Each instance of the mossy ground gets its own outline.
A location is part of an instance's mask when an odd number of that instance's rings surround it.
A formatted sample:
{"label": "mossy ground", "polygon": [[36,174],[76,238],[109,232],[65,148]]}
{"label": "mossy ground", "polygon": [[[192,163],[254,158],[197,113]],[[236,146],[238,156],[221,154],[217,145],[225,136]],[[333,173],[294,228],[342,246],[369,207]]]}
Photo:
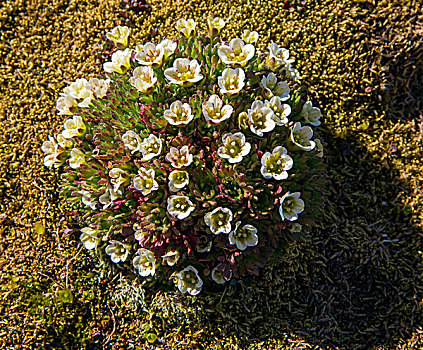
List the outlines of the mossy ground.
{"label": "mossy ground", "polygon": [[[208,15],[233,17],[224,33],[229,37],[239,36],[244,28],[259,30],[262,50],[272,39],[289,48],[314,104],[322,109],[324,116],[323,130],[326,143],[328,194],[321,223],[310,235],[290,244],[282,261],[274,269],[266,269],[259,278],[248,280],[220,296],[204,293],[198,298],[182,297],[176,293],[145,295],[131,282],[119,281],[119,275],[109,276],[102,273],[101,266],[94,266],[78,241],[78,235],[64,231],[63,205],[57,195],[57,174],[43,167],[40,147],[43,140],[59,129],[65,118],[57,116],[54,103],[63,87],[77,78],[90,77],[101,71],[101,47],[106,32],[123,20],[118,1],[16,0],[2,2],[0,9],[0,144],[0,268],[0,349],[154,348],[281,349],[331,348],[348,349],[418,349],[423,347],[422,311],[423,279],[422,249],[423,205],[423,116],[423,15],[419,1],[382,1],[332,0],[308,1],[302,13],[281,12],[283,1],[150,1],[151,9],[128,12],[128,24],[133,30],[135,40],[145,40],[156,26],[161,34],[171,34],[177,17],[194,18],[202,27]],[[146,336],[159,336],[155,345],[146,345]],[[142,306],[136,313],[131,307],[138,299]]]}

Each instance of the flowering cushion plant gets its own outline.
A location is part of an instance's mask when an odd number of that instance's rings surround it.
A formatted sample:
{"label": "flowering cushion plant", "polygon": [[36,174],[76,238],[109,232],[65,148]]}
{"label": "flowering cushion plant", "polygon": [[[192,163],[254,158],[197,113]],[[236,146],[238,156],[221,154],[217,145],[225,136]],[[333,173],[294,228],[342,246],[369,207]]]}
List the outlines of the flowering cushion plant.
{"label": "flowering cushion plant", "polygon": [[88,80],[79,79],[63,90],[56,104],[60,114],[69,116],[61,133],[43,143],[44,165],[58,169],[62,174],[62,195],[75,208],[76,220],[81,232],[80,239],[87,249],[106,254],[112,262],[128,269],[145,281],[158,280],[163,283],[174,283],[182,293],[197,295],[206,284],[220,285],[250,273],[258,274],[260,268],[281,253],[283,245],[291,235],[303,231],[312,224],[320,203],[323,145],[316,137],[321,114],[319,109],[302,100],[298,83],[299,74],[288,51],[272,42],[267,53],[259,52],[254,45],[258,38],[257,32],[244,31],[243,37],[224,42],[219,34],[226,21],[212,17],[208,22],[208,35],[198,34],[194,20],[178,20],[177,27],[182,36],[174,40],[165,39],[136,45],[134,49],[127,48],[130,31],[125,27],[116,28],[106,36],[115,43],[115,51],[104,65],[105,77]]}

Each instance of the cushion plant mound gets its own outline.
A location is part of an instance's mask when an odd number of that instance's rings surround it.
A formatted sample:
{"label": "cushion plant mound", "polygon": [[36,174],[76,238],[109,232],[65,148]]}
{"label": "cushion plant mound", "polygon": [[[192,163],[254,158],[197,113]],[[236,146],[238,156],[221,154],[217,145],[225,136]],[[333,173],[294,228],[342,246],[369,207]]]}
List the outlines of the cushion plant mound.
{"label": "cushion plant mound", "polygon": [[72,216],[81,229],[80,239],[87,249],[108,255],[112,262],[139,275],[144,282],[175,283],[182,293],[198,294],[204,285],[211,283],[222,284],[250,273],[258,274],[259,268],[274,260],[286,240],[295,232],[302,232],[312,224],[319,208],[322,177],[322,144],[316,137],[316,127],[320,125],[320,110],[301,99],[298,83],[299,75],[287,50],[272,42],[267,53],[258,52],[254,45],[258,38],[258,33],[245,31],[241,39],[235,38],[225,43],[219,35],[226,22],[219,18],[209,18],[207,35],[198,34],[194,20],[178,20],[176,27],[182,35],[175,40],[164,39],[156,43],[148,42],[128,49],[129,28],[118,26],[106,36],[114,45],[114,52],[104,66],[107,77],[77,80],[63,90],[57,102],[59,114],[70,115],[61,134],[44,142],[42,149],[46,154],[44,164],[58,169],[62,174],[62,195],[75,209]]}

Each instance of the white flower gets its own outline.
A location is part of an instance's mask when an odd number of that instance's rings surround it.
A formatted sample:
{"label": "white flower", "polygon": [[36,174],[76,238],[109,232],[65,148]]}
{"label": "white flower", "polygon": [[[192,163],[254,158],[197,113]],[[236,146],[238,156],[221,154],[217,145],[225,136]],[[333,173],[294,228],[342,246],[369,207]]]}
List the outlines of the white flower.
{"label": "white flower", "polygon": [[107,73],[111,73],[116,72],[120,74],[125,74],[128,69],[130,68],[131,64],[131,50],[128,48],[124,50],[119,50],[113,53],[111,58],[111,62],[107,62],[103,64],[103,68]]}
{"label": "white flower", "polygon": [[189,177],[188,172],[179,170],[173,170],[169,175],[169,183],[168,183],[170,191],[175,192],[177,192],[181,190],[186,186],[189,184]]}
{"label": "white flower", "polygon": [[288,63],[286,66],[285,71],[287,75],[287,78],[291,80],[300,80],[301,76],[299,71],[297,69],[293,68],[292,69],[291,63]]}
{"label": "white flower", "polygon": [[214,94],[209,97],[208,101],[205,101],[202,105],[202,112],[204,116],[207,121],[213,124],[219,124],[223,121],[230,118],[233,112],[233,108],[231,105],[227,105],[223,106],[223,102],[218,95]]}
{"label": "white flower", "polygon": [[48,167],[52,167],[53,166],[56,168],[60,166],[65,162],[64,152],[63,150],[59,148],[59,146],[53,138],[49,136],[49,140],[48,141],[44,141],[41,147],[41,149],[46,155],[44,158],[44,165]]}
{"label": "white flower", "polygon": [[85,163],[85,158],[84,153],[80,150],[76,148],[74,148],[70,151],[70,155],[69,164],[71,168],[75,169],[79,168],[81,164]]}
{"label": "white flower", "polygon": [[197,252],[203,253],[204,252],[210,252],[210,251],[212,247],[212,241],[209,242],[205,241],[201,241],[196,247]]}
{"label": "white flower", "polygon": [[290,137],[293,144],[299,148],[306,151],[311,151],[315,146],[315,142],[310,140],[311,139],[313,135],[313,131],[311,127],[307,126],[302,127],[300,122],[296,122],[292,128],[291,126],[291,132]]}
{"label": "white flower", "polygon": [[177,58],[173,63],[173,67],[167,68],[164,72],[165,77],[169,80],[170,83],[179,85],[184,86],[189,86],[203,79],[203,75],[200,74],[201,70],[201,67],[196,59],[192,60],[192,61],[187,58]]}
{"label": "white flower", "polygon": [[78,105],[78,103],[76,99],[69,95],[65,95],[67,96],[60,96],[57,101],[56,103],[56,107],[59,112],[59,115],[73,115],[73,113],[72,109],[75,110],[75,109]]}
{"label": "white flower", "polygon": [[151,92],[154,88],[155,83],[157,82],[157,78],[154,76],[154,72],[152,68],[148,66],[136,67],[133,72],[133,76],[128,80],[130,84],[136,88],[140,93],[147,94]]}
{"label": "white flower", "polygon": [[83,100],[78,103],[78,107],[88,107],[93,97],[93,93],[91,90],[91,86],[89,82],[84,78],[78,79],[69,86],[65,88],[61,95],[62,96],[68,96],[68,95],[72,97],[76,100]]}
{"label": "white flower", "polygon": [[179,150],[178,148],[172,147],[170,149],[165,158],[167,161],[171,163],[172,167],[179,169],[182,168],[187,167],[192,163],[193,159],[193,155],[189,153],[189,149],[187,145],[185,145]]}
{"label": "white flower", "polygon": [[159,188],[158,184],[155,179],[155,171],[154,169],[150,169],[148,170],[143,167],[142,167],[138,169],[138,173],[139,175],[134,178],[133,181],[134,188],[142,192],[143,195],[145,196],[149,194],[153,191],[155,191]]}
{"label": "white flower", "polygon": [[135,224],[134,222],[133,228],[135,232],[134,234],[134,238],[139,241],[143,239],[145,235],[145,232],[140,224],[136,222]]}
{"label": "white flower", "polygon": [[284,48],[280,48],[278,44],[274,43],[272,43],[269,47],[269,56],[270,58],[274,58],[279,64],[291,63],[295,61],[294,59],[289,59],[289,50],[288,50]]}
{"label": "white flower", "polygon": [[64,138],[62,134],[58,134],[56,138],[57,140],[58,145],[63,148],[68,148],[72,147],[73,143],[72,141]]}
{"label": "white flower", "polygon": [[245,250],[249,246],[256,246],[258,243],[257,229],[253,226],[249,224],[245,225],[241,228],[241,221],[237,221],[235,225],[235,229],[229,234],[229,241],[231,245],[236,245],[239,250]]}
{"label": "white flower", "polygon": [[92,197],[91,193],[85,190],[81,190],[76,193],[81,194],[81,200],[84,205],[91,207],[92,210],[96,209],[96,200]]}
{"label": "white flower", "polygon": [[219,284],[223,284],[230,280],[232,276],[232,272],[230,270],[229,276],[225,277],[224,275],[224,271],[222,266],[217,266],[212,270],[211,275],[212,279],[217,283]]}
{"label": "white flower", "polygon": [[194,267],[190,265],[178,273],[172,275],[178,279],[178,288],[180,292],[184,294],[188,291],[189,294],[193,296],[199,294],[202,288],[203,282],[199,276],[197,271]]}
{"label": "white flower", "polygon": [[245,44],[240,38],[235,38],[230,41],[229,46],[225,45],[221,45],[218,50],[218,54],[223,63],[233,65],[239,65],[243,67],[247,64],[249,60],[253,57],[255,53],[255,47],[251,44]]}
{"label": "white flower", "polygon": [[146,66],[158,67],[162,65],[165,51],[163,47],[160,44],[156,45],[150,42],[148,42],[143,46],[142,51],[137,52],[134,58],[138,61],[139,64]]}
{"label": "white flower", "polygon": [[269,73],[267,77],[263,77],[261,81],[261,85],[264,89],[265,91],[266,97],[270,98],[274,96],[279,96],[281,100],[281,101],[285,101],[289,99],[290,97],[290,89],[288,83],[284,81],[278,83],[278,79],[274,73]]}
{"label": "white flower", "polygon": [[322,144],[320,139],[316,139],[314,140],[316,147],[315,145],[315,149],[318,153],[317,154],[318,157],[323,157],[324,153],[324,151],[323,144]]}
{"label": "white flower", "polygon": [[163,260],[165,261],[168,266],[174,266],[177,262],[178,261],[180,256],[178,251],[169,251],[168,253],[162,256]]}
{"label": "white flower", "polygon": [[218,77],[218,84],[220,89],[220,93],[230,95],[238,93],[245,85],[245,74],[242,68],[237,68],[233,69],[231,68],[225,68],[222,73],[222,76]]}
{"label": "white flower", "polygon": [[186,125],[193,120],[194,116],[192,113],[190,105],[186,103],[182,104],[181,101],[175,101],[170,105],[170,109],[164,110],[164,118],[172,125],[178,126],[182,126]]}
{"label": "white flower", "polygon": [[280,200],[280,205],[279,212],[283,220],[294,221],[298,219],[298,214],[304,211],[304,201],[298,197],[302,194],[299,192],[290,193],[289,190]]}
{"label": "white flower", "polygon": [[113,186],[113,190],[116,192],[122,187],[129,184],[129,180],[128,175],[125,171],[119,168],[112,168],[109,172],[110,181]]}
{"label": "white flower", "polygon": [[96,96],[96,97],[101,99],[106,96],[107,93],[109,88],[110,80],[108,79],[103,79],[93,78],[89,80],[89,84],[91,88],[91,90]]}
{"label": "white flower", "polygon": [[276,124],[274,119],[274,115],[273,111],[269,107],[265,106],[263,102],[259,100],[253,102],[251,109],[247,110],[248,118],[248,123],[250,126],[251,131],[261,137],[262,137],[264,132],[269,132],[275,129]]}
{"label": "white flower", "polygon": [[219,156],[223,158],[228,160],[230,164],[241,162],[243,157],[249,153],[251,149],[251,144],[248,142],[246,142],[245,135],[239,132],[233,134],[231,133],[225,133],[222,137],[223,146],[219,147],[217,152]]}
{"label": "white flower", "polygon": [[241,38],[248,44],[253,44],[257,42],[259,37],[259,35],[257,31],[244,30],[244,31]]}
{"label": "white flower", "polygon": [[218,33],[221,31],[226,24],[226,21],[223,19],[219,17],[211,18],[213,17],[208,17],[207,20],[209,30],[212,31],[212,29],[216,29]]}
{"label": "white flower", "polygon": [[103,209],[106,209],[113,204],[113,201],[117,200],[119,197],[123,195],[123,189],[119,189],[118,191],[114,191],[113,187],[108,184],[105,191],[99,198],[99,202],[103,205]]}
{"label": "white flower", "polygon": [[176,49],[177,45],[177,43],[172,41],[168,39],[164,39],[160,42],[159,46],[160,45],[164,51],[164,59],[166,59],[173,54]]}
{"label": "white flower", "polygon": [[111,256],[111,259],[113,263],[125,262],[129,254],[128,246],[116,240],[110,240],[109,243],[110,243],[106,248],[105,250],[107,254]]}
{"label": "white flower", "polygon": [[96,248],[100,239],[97,235],[101,232],[99,230],[86,227],[81,229],[82,234],[81,234],[80,238],[81,242],[82,242],[87,250],[90,250]]}
{"label": "white flower", "polygon": [[211,232],[217,235],[221,233],[229,233],[231,230],[231,223],[233,216],[231,210],[227,208],[218,207],[211,212],[208,212],[204,217],[205,224],[210,227]]}
{"label": "white flower", "polygon": [[290,115],[291,111],[291,107],[287,104],[282,104],[281,102],[281,98],[278,96],[273,96],[270,101],[266,100],[265,105],[271,109],[273,109],[272,110],[274,114],[273,118],[276,124],[276,125],[280,126],[284,125],[288,123],[288,119],[287,116]]}
{"label": "white flower", "polygon": [[312,102],[311,101],[307,101],[303,106],[302,110],[299,115],[304,118],[305,122],[310,124],[314,126],[318,126],[321,124],[320,120],[319,120],[322,114],[319,108],[315,107],[312,106]]}
{"label": "white flower", "polygon": [[128,148],[131,152],[131,153],[135,153],[136,151],[140,151],[140,149],[142,141],[141,137],[133,131],[128,131],[122,136],[122,140],[124,144],[124,146]]}
{"label": "white flower", "polygon": [[81,116],[75,115],[72,119],[68,119],[64,124],[64,131],[62,132],[62,136],[66,138],[80,137],[85,135],[87,128]]}
{"label": "white flower", "polygon": [[293,161],[291,157],[287,153],[287,149],[281,146],[279,146],[274,148],[272,153],[267,152],[262,156],[261,163],[261,174],[267,179],[273,178],[276,180],[285,180],[288,176],[287,170],[291,169],[293,165]]}
{"label": "white flower", "polygon": [[193,19],[184,20],[186,19],[179,19],[176,24],[176,29],[180,32],[187,38],[195,31],[196,23]]}
{"label": "white flower", "polygon": [[172,217],[176,217],[177,219],[182,220],[188,217],[195,208],[195,206],[188,197],[184,196],[175,195],[170,197],[169,197],[167,201],[167,210]]}
{"label": "white flower", "polygon": [[120,44],[124,47],[127,47],[128,43],[128,38],[130,33],[130,29],[126,26],[118,26],[114,28],[113,28],[111,32],[106,32],[106,37],[113,42],[115,46],[119,46],[117,45]]}
{"label": "white flower", "polygon": [[143,156],[142,160],[145,161],[149,160],[159,155],[162,151],[162,143],[161,139],[157,137],[153,134],[151,134],[146,138],[144,139],[140,145],[140,150]]}
{"label": "white flower", "polygon": [[155,270],[156,260],[153,252],[144,248],[140,248],[139,250],[138,248],[137,255],[134,257],[133,262],[133,266],[138,270],[139,274],[143,277],[152,276],[155,274]]}

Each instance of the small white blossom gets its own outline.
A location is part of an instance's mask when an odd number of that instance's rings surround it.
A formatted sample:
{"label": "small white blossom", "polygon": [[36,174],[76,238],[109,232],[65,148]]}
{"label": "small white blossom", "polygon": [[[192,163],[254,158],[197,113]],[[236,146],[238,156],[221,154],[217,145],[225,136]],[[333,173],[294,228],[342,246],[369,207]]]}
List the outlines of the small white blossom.
{"label": "small white blossom", "polygon": [[224,275],[224,270],[219,266],[217,266],[212,270],[211,275],[212,279],[217,283],[219,284],[223,284],[230,280],[232,276],[232,272],[231,271],[228,277],[227,275],[226,279]]}
{"label": "small white blossom", "polygon": [[147,94],[151,92],[154,88],[154,86],[157,81],[157,77],[154,76],[154,72],[152,68],[148,66],[141,66],[134,69],[132,77],[128,80],[130,84],[136,88],[140,93]]}
{"label": "small white blossom", "polygon": [[128,175],[125,171],[119,168],[112,168],[109,172],[110,181],[113,186],[113,190],[116,192],[122,187],[129,184],[129,180]]}
{"label": "small white blossom", "polygon": [[119,50],[113,53],[111,58],[111,62],[107,62],[103,64],[103,68],[107,73],[111,73],[115,72],[121,74],[125,74],[128,69],[130,68],[131,64],[131,50],[128,48],[124,50]]}
{"label": "small white blossom", "polygon": [[146,66],[158,67],[162,65],[164,57],[165,51],[163,47],[159,44],[157,45],[148,41],[143,47],[141,51],[137,52],[134,58],[138,61],[139,64]]}
{"label": "small white blossom", "polygon": [[298,214],[304,211],[304,201],[300,198],[301,192],[295,192],[293,193],[287,192],[280,200],[279,212],[283,220],[294,221],[298,219]]}
{"label": "small white blossom", "polygon": [[235,38],[230,41],[229,45],[221,45],[218,50],[218,54],[223,63],[231,65],[238,65],[244,67],[248,62],[253,57],[255,53],[255,47],[251,44],[245,44],[244,41],[238,38]]}
{"label": "small white blossom", "polygon": [[81,233],[80,239],[81,241],[84,245],[87,250],[91,250],[97,247],[98,243],[101,239],[97,236],[100,232],[99,230],[86,227],[81,229],[82,235]]}
{"label": "small white blossom", "polygon": [[231,222],[233,218],[233,215],[230,209],[226,208],[219,207],[207,213],[204,217],[205,224],[210,227],[211,232],[217,235],[221,233],[229,233],[231,230]]}
{"label": "small white blossom", "polygon": [[288,63],[286,66],[285,71],[288,79],[295,81],[297,81],[301,79],[301,77],[300,73],[297,69],[293,68],[292,69],[291,63]]}
{"label": "small white blossom", "polygon": [[313,137],[313,132],[312,128],[308,126],[304,126],[302,127],[300,122],[296,122],[292,128],[291,126],[291,133],[290,138],[293,144],[297,147],[303,150],[307,151],[311,151],[315,146],[315,142],[311,140],[309,140]]}
{"label": "small white blossom", "polygon": [[207,20],[209,30],[212,31],[212,29],[216,29],[218,33],[221,31],[226,24],[226,21],[223,19],[219,17],[211,18],[213,17],[208,17]]}
{"label": "small white blossom", "polygon": [[196,59],[192,60],[192,61],[187,58],[177,58],[173,63],[173,67],[167,68],[164,72],[165,77],[169,80],[170,83],[179,85],[184,86],[189,86],[203,79],[203,75],[201,73],[201,67]]}
{"label": "small white blossom", "polygon": [[269,73],[266,78],[265,76],[264,76],[261,81],[261,86],[264,88],[265,92],[267,98],[270,98],[274,96],[279,96],[281,100],[281,101],[285,101],[289,99],[290,97],[290,88],[287,82],[283,81],[279,82],[275,74],[273,73]]}
{"label": "small white blossom", "polygon": [[324,150],[323,145],[320,139],[316,139],[314,140],[316,147],[315,145],[315,149],[317,152],[317,156],[319,157],[323,157],[324,153]]}
{"label": "small white blossom", "polygon": [[216,124],[220,124],[221,122],[230,118],[233,112],[233,108],[231,105],[227,105],[223,106],[223,102],[218,95],[214,94],[209,97],[208,101],[205,101],[202,105],[202,112],[205,118],[209,123]]}
{"label": "small white blossom", "polygon": [[212,247],[212,241],[208,242],[203,242],[199,243],[196,247],[197,252],[201,253],[206,252],[210,252],[210,251]]}
{"label": "small white blossom", "polygon": [[155,272],[156,258],[155,260],[154,254],[153,252],[144,248],[140,248],[139,250],[138,248],[137,255],[134,257],[133,261],[133,265],[138,271],[141,276],[144,277],[151,276],[149,275],[154,276]]}
{"label": "small white blossom", "polygon": [[89,80],[89,84],[91,88],[91,90],[95,95],[97,98],[101,99],[105,97],[107,93],[109,88],[110,80],[108,79],[103,79],[93,78]]}
{"label": "small white blossom", "polygon": [[113,204],[113,201],[117,200],[119,197],[123,195],[123,189],[119,189],[118,191],[114,191],[113,187],[108,184],[104,193],[99,197],[99,201],[103,206],[103,210],[107,209],[109,207]]}
{"label": "small white blossom", "polygon": [[188,172],[179,170],[173,170],[169,175],[169,183],[168,183],[170,191],[175,192],[177,192],[181,190],[186,186],[189,184],[189,176]]}
{"label": "small white blossom", "polygon": [[322,114],[319,108],[315,107],[312,106],[312,102],[311,101],[307,101],[303,106],[302,110],[299,115],[304,118],[305,122],[310,124],[314,126],[318,126],[321,124],[320,120],[319,120]]}
{"label": "small white blossom", "polygon": [[288,175],[287,170],[291,169],[293,165],[293,161],[291,157],[287,153],[287,149],[281,146],[279,146],[274,148],[272,153],[267,152],[262,156],[261,163],[261,174],[267,179],[273,178],[276,180],[282,180],[287,179]]}
{"label": "small white blossom", "polygon": [[41,149],[46,155],[44,158],[44,165],[48,167],[52,167],[53,166],[56,168],[62,165],[65,161],[64,152],[63,150],[59,148],[59,146],[53,138],[49,136],[49,140],[48,141],[44,141],[41,147]]}
{"label": "small white blossom", "polygon": [[245,85],[245,74],[242,68],[237,68],[233,69],[231,68],[225,68],[222,73],[222,76],[218,76],[218,83],[220,90],[220,94],[225,94],[229,96],[237,93],[242,90]]}
{"label": "small white blossom", "polygon": [[265,105],[271,109],[273,109],[272,110],[274,114],[273,118],[277,126],[282,126],[288,123],[288,119],[287,116],[290,115],[291,111],[291,107],[287,104],[282,104],[281,102],[281,98],[278,96],[273,96],[270,101],[266,100]]}
{"label": "small white blossom", "polygon": [[143,229],[138,222],[134,223],[133,228],[135,232],[134,234],[134,238],[139,241],[142,240],[145,235],[145,231]]}
{"label": "small white blossom", "polygon": [[148,170],[143,167],[141,167],[138,171],[138,176],[136,176],[133,180],[133,182],[134,188],[142,192],[143,195],[145,196],[158,189],[159,187],[157,182],[155,179],[155,171],[154,169],[150,169]]}
{"label": "small white blossom", "polygon": [[244,30],[244,31],[241,38],[248,44],[254,44],[258,41],[259,35],[257,31]]}
{"label": "small white blossom", "polygon": [[75,115],[74,115],[72,119],[68,119],[64,124],[64,130],[61,135],[65,138],[69,138],[78,137],[84,136],[87,130],[87,128],[81,116]]}
{"label": "small white blossom", "polygon": [[172,275],[177,278],[178,282],[177,284],[179,289],[181,293],[185,294],[187,291],[191,295],[195,295],[199,294],[203,286],[203,282],[199,276],[197,271],[194,267],[190,265],[178,273]]}
{"label": "small white blossom", "polygon": [[76,148],[74,148],[70,151],[70,155],[69,164],[71,168],[75,169],[79,168],[81,164],[85,163],[85,157],[84,153],[80,150]]}
{"label": "small white blossom", "polygon": [[63,148],[68,148],[72,147],[73,143],[72,141],[64,138],[62,134],[58,134],[56,138],[57,140],[58,145]]}
{"label": "small white blossom", "polygon": [[182,126],[186,125],[193,120],[194,116],[192,113],[190,105],[187,103],[182,104],[182,101],[175,101],[170,105],[170,109],[164,110],[164,117],[168,122],[169,124],[177,126]]}
{"label": "small white blossom", "polygon": [[106,32],[106,37],[113,42],[115,46],[122,45],[123,47],[127,47],[128,43],[128,38],[130,33],[130,29],[126,26],[118,26],[114,28],[113,28],[111,32]]}
{"label": "small white blossom", "polygon": [[105,250],[108,255],[110,255],[112,262],[117,263],[121,262],[125,262],[129,254],[129,251],[128,246],[116,240],[110,240],[108,245]]}
{"label": "small white blossom", "polygon": [[167,161],[171,163],[172,167],[179,169],[182,168],[187,167],[192,163],[193,159],[193,155],[189,153],[189,149],[187,145],[184,145],[179,151],[179,149],[175,147],[171,147],[165,158]]}
{"label": "small white blossom", "polygon": [[246,142],[245,135],[239,132],[233,134],[231,133],[225,133],[222,138],[223,145],[219,148],[217,152],[219,156],[223,158],[228,160],[232,164],[241,162],[244,156],[246,156],[250,152],[251,148],[251,144],[248,142]]}
{"label": "small white blossom", "polygon": [[124,144],[125,147],[129,149],[131,153],[135,153],[136,151],[140,151],[141,147],[142,140],[140,136],[133,131],[128,131],[123,135],[122,136],[122,140]]}
{"label": "small white blossom", "polygon": [[257,229],[253,226],[249,224],[240,227],[242,221],[237,221],[235,225],[235,229],[229,234],[229,241],[231,245],[236,245],[238,249],[243,250],[250,246],[256,246],[258,243]]}
{"label": "small white blossom", "polygon": [[143,156],[142,160],[145,161],[150,160],[155,157],[159,155],[162,151],[162,143],[161,139],[155,136],[154,134],[150,134],[147,138],[144,139],[140,145],[140,150]]}
{"label": "small white blossom", "polygon": [[59,112],[58,114],[61,115],[73,115],[74,110],[78,107],[78,103],[76,99],[69,95],[65,95],[67,96],[60,96],[57,101],[56,103],[56,107]]}
{"label": "small white blossom", "polygon": [[180,256],[178,251],[169,251],[169,252],[162,256],[162,257],[164,261],[169,266],[174,266],[178,261]]}
{"label": "small white blossom", "polygon": [[176,49],[177,45],[177,43],[172,41],[172,40],[167,39],[163,39],[160,43],[159,45],[161,46],[164,51],[164,59],[166,59],[173,54]]}
{"label": "small white blossom", "polygon": [[196,22],[192,19],[184,20],[186,19],[179,19],[176,24],[176,29],[180,32],[186,37],[188,38],[191,34],[191,33],[195,32],[196,24]]}
{"label": "small white blossom", "polygon": [[184,196],[175,195],[170,197],[169,197],[167,201],[167,210],[172,217],[176,217],[177,219],[182,220],[186,218],[194,211],[195,207],[195,206],[188,197]]}
{"label": "small white blossom", "polygon": [[93,93],[91,90],[91,84],[84,78],[80,78],[82,79],[78,79],[69,86],[65,88],[63,92],[59,95],[64,96],[70,96],[76,100],[83,100],[78,103],[78,107],[88,107],[93,97]]}
{"label": "small white blossom", "polygon": [[89,206],[92,210],[96,209],[96,202],[95,198],[92,197],[91,193],[85,190],[81,190],[81,191],[76,192],[81,195],[81,200],[84,205]]}
{"label": "small white blossom", "polygon": [[269,47],[269,56],[270,58],[274,58],[279,64],[291,63],[295,61],[294,59],[289,59],[289,50],[288,50],[284,48],[280,48],[278,44],[274,43],[272,43]]}
{"label": "small white blossom", "polygon": [[274,114],[271,108],[267,107],[261,100],[255,100],[252,105],[250,110],[249,108],[247,112],[248,118],[248,123],[252,132],[261,137],[263,136],[263,133],[272,131],[275,127],[276,123],[274,119]]}

